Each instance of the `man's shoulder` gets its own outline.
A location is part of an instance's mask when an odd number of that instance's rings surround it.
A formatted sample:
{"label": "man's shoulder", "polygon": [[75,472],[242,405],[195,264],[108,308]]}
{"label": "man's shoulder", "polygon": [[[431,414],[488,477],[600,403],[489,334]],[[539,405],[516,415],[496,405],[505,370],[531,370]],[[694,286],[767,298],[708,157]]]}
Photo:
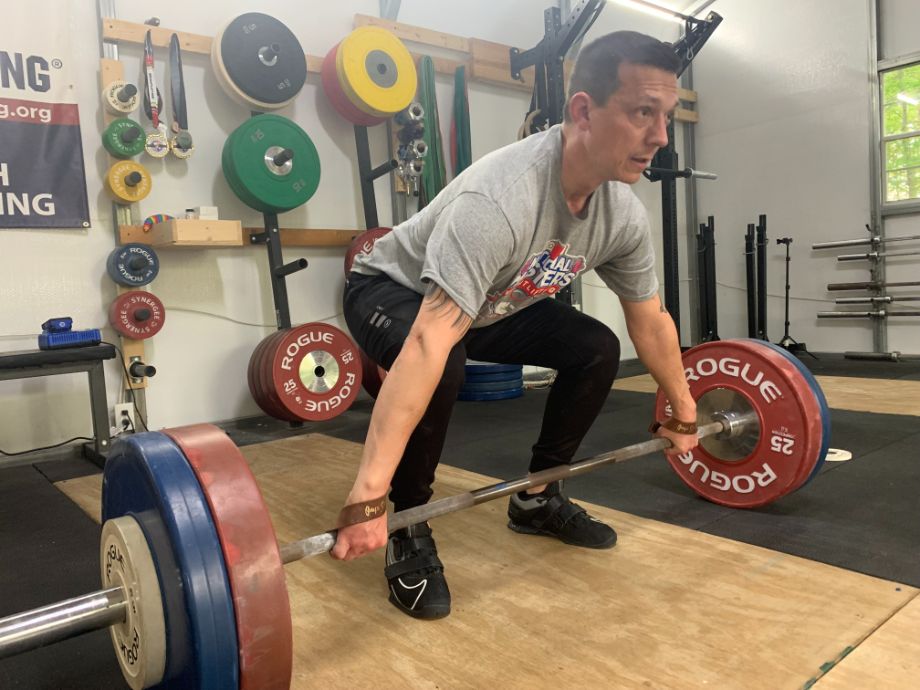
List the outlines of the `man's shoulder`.
{"label": "man's shoulder", "polygon": [[529,173],[536,172],[553,163],[556,146],[554,138],[559,135],[551,130],[535,134],[486,154],[457,178],[468,191],[478,191],[494,198],[499,197],[516,183],[526,180]]}

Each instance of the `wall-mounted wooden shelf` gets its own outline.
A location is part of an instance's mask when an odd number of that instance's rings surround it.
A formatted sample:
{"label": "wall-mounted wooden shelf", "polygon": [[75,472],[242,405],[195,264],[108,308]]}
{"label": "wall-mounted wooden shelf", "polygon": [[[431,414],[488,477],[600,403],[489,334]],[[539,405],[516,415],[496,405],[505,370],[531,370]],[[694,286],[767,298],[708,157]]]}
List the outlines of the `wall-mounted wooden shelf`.
{"label": "wall-mounted wooden shelf", "polygon": [[[201,220],[175,219],[155,225],[145,233],[141,225],[119,225],[119,240],[120,244],[135,243],[147,244],[159,248],[247,247],[251,245],[250,236],[265,232],[263,227],[241,227],[241,222],[233,220]],[[304,247],[346,247],[364,230],[332,229],[280,229],[281,246]]]}
{"label": "wall-mounted wooden shelf", "polygon": [[161,223],[154,224],[149,231],[145,232],[142,225],[119,226],[120,242],[137,242],[157,247],[202,247],[243,246],[243,236],[240,220],[231,220],[172,219]]}

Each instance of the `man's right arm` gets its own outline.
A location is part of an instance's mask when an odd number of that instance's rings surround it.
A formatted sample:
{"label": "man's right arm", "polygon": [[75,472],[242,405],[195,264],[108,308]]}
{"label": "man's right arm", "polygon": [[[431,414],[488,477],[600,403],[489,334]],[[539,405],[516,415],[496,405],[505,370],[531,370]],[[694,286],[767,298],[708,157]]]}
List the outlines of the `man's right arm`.
{"label": "man's right arm", "polygon": [[[422,417],[441,378],[450,351],[469,329],[472,320],[438,285],[431,283],[405,343],[385,379],[375,403],[357,476],[345,504],[360,503],[378,498],[388,492],[392,477],[404,451],[409,438]],[[385,545],[387,537],[386,516],[340,529],[331,555],[338,559],[350,560]]]}

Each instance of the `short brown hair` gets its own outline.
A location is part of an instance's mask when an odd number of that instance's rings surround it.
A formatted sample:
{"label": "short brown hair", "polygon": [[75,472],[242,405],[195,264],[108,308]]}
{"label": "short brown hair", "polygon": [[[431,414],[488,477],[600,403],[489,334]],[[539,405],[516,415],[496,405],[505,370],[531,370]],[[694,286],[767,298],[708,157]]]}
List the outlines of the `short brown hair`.
{"label": "short brown hair", "polygon": [[618,71],[622,62],[655,67],[676,74],[680,66],[679,60],[671,44],[664,42],[642,33],[631,31],[618,31],[601,36],[582,48],[577,57],[575,66],[570,79],[563,121],[570,121],[568,103],[574,93],[585,92],[599,105],[603,106],[619,86]]}

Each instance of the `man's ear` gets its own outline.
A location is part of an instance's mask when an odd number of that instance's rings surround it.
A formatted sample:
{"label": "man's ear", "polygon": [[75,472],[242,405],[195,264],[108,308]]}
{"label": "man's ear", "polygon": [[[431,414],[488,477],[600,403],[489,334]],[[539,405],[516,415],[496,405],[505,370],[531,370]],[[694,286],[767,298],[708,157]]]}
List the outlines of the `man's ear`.
{"label": "man's ear", "polygon": [[578,127],[583,127],[588,125],[590,118],[590,109],[593,101],[589,95],[582,91],[572,94],[567,105],[572,123]]}

